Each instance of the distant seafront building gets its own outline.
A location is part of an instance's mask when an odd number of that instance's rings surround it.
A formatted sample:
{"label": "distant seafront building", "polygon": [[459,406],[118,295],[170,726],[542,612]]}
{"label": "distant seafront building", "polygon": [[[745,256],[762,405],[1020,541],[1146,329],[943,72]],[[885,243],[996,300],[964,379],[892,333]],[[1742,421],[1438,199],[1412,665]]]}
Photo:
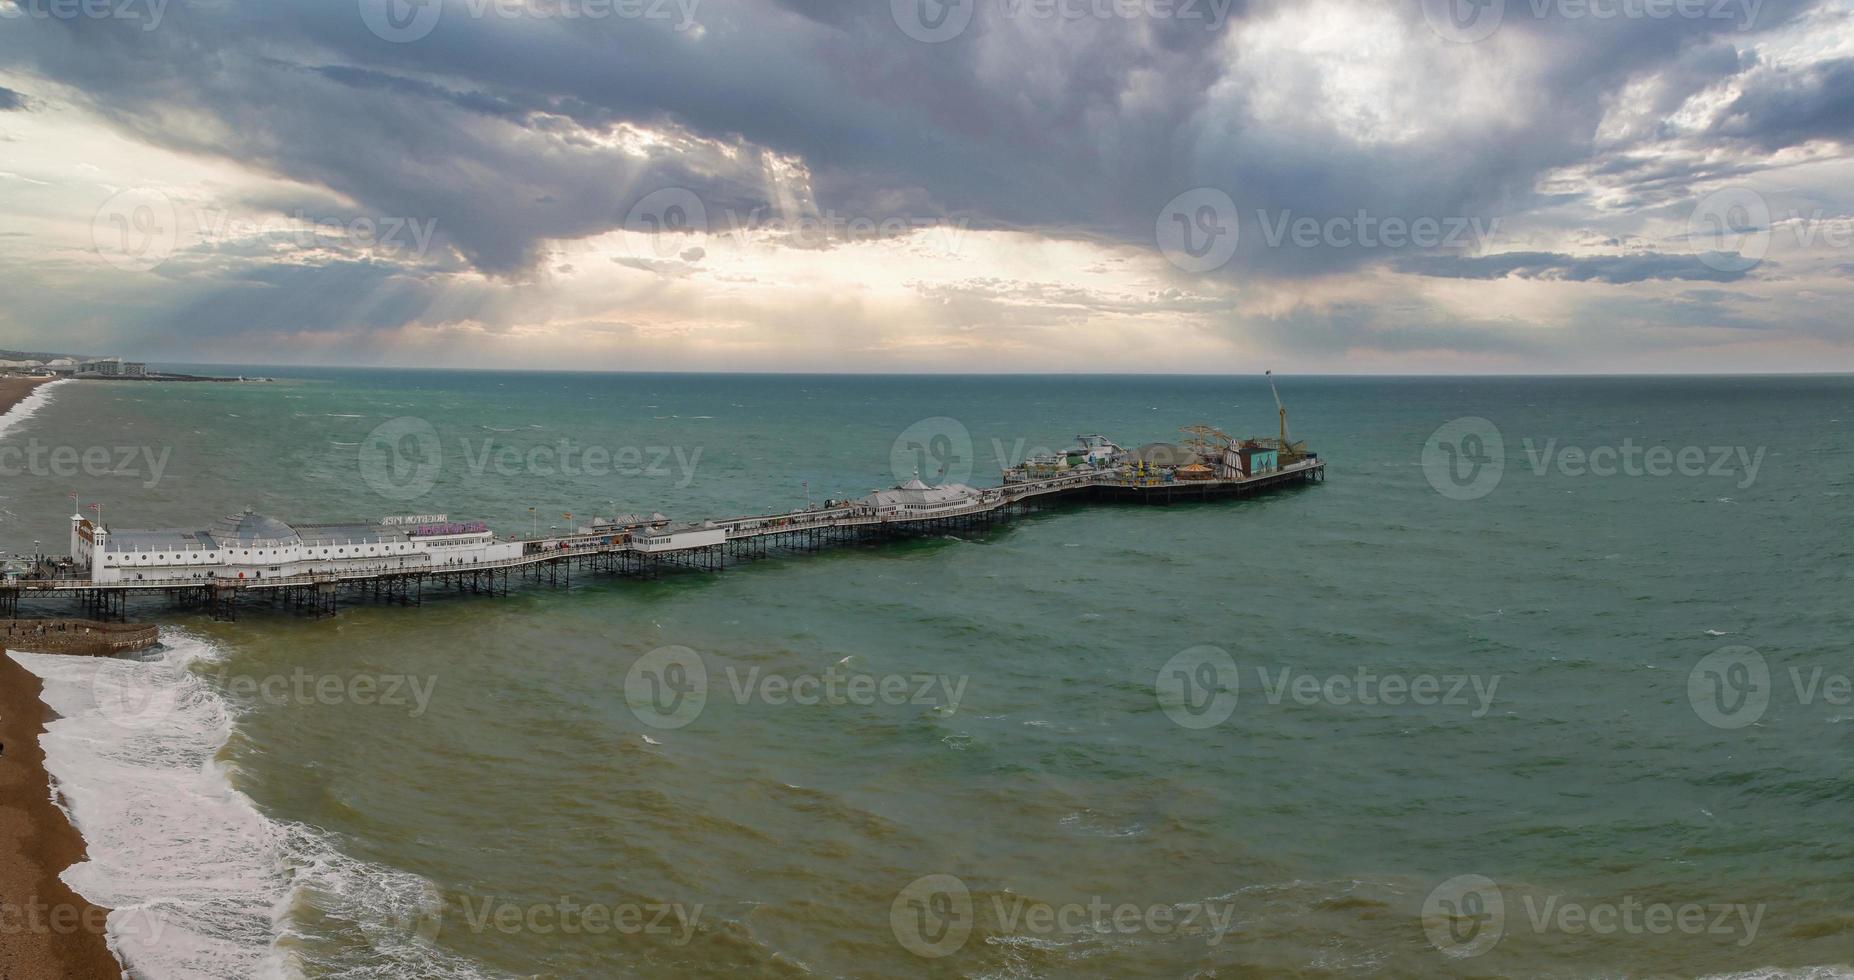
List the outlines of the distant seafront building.
{"label": "distant seafront building", "polygon": [[142,362],[125,361],[119,357],[108,357],[85,362],[80,365],[77,373],[82,376],[101,377],[146,377],[146,364]]}
{"label": "distant seafront building", "polygon": [[523,542],[501,541],[482,523],[452,523],[442,515],[387,519],[379,523],[292,524],[248,510],[219,519],[207,529],[111,530],[79,515],[72,515],[71,551],[75,564],[97,582],[281,578],[322,573],[416,571],[500,561],[521,556]]}
{"label": "distant seafront building", "polygon": [[0,373],[35,375],[75,376],[89,378],[144,377],[148,375],[146,363],[125,360],[113,357],[80,360],[69,357],[59,357],[46,360],[31,358],[0,358]]}

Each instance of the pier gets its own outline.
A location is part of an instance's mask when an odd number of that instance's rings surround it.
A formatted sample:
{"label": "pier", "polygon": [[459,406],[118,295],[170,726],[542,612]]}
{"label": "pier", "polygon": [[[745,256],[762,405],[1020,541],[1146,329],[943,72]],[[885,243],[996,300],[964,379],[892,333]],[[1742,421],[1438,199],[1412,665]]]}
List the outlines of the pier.
{"label": "pier", "polygon": [[[94,549],[88,576],[13,578],[0,585],[0,620],[16,618],[22,599],[59,599],[78,604],[91,620],[124,620],[130,598],[157,597],[176,607],[204,611],[217,621],[236,620],[240,609],[261,604],[316,617],[334,616],[342,605],[364,602],[417,606],[428,598],[455,595],[502,596],[521,585],[567,587],[576,573],[652,579],[675,569],[721,573],[730,563],[922,535],[983,531],[1028,510],[1060,501],[1156,504],[1236,498],[1325,481],[1325,462],[1311,454],[1248,476],[1226,470],[1215,477],[1181,479],[1172,471],[1091,467],[1038,479],[1019,479],[986,489],[929,487],[918,480],[855,501],[839,501],[784,513],[676,524],[660,517],[619,526],[583,528],[569,535],[494,538],[482,524],[465,527],[483,543],[440,561],[395,537],[377,556],[338,559],[325,569],[271,576],[200,566],[109,565],[110,576],[99,574],[110,530],[74,516],[74,553]],[[229,518],[244,533],[271,535],[256,542],[276,546],[280,534],[300,535],[291,526],[249,512]],[[359,525],[302,525],[301,535],[325,534],[310,544],[327,546],[336,527],[348,532]],[[118,539],[159,533],[192,539],[192,532],[116,532]],[[434,533],[455,533],[458,526],[447,525]]]}

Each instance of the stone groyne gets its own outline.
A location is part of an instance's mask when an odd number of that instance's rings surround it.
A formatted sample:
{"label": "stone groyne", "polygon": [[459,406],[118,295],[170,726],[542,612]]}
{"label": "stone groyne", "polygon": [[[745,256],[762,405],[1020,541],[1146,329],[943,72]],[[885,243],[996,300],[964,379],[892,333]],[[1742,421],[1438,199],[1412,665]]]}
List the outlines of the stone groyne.
{"label": "stone groyne", "polygon": [[158,628],[154,624],[112,623],[78,619],[0,619],[0,648],[39,653],[105,656],[142,650],[154,645],[158,639]]}

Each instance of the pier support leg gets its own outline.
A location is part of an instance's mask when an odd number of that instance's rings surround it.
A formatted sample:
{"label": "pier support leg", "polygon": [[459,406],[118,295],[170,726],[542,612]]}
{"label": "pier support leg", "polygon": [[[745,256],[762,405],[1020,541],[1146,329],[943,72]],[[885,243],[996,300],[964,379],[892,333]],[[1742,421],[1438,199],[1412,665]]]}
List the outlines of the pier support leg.
{"label": "pier support leg", "polygon": [[238,590],[234,587],[217,587],[212,590],[211,601],[211,615],[214,620],[228,622],[237,620],[237,596]]}

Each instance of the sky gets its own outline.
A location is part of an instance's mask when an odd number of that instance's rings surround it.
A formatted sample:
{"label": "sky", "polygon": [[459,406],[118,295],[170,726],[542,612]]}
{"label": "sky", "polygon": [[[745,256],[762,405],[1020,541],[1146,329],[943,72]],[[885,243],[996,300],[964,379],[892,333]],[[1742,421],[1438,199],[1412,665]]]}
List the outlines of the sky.
{"label": "sky", "polygon": [[720,371],[949,372],[1655,373],[1854,371],[1854,0],[0,0],[0,347],[121,356],[158,362]]}

